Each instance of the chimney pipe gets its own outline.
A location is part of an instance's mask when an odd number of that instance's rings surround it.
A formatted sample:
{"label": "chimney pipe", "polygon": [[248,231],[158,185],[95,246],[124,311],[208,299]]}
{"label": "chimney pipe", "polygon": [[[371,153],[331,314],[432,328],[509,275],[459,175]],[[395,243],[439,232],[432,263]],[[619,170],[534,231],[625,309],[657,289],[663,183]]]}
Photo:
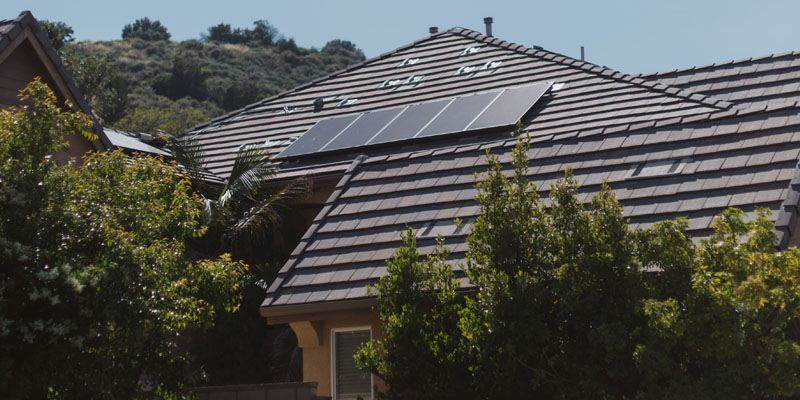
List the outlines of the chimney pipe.
{"label": "chimney pipe", "polygon": [[580,59],[583,63],[585,61],[585,57],[584,46],[581,46],[580,49]]}
{"label": "chimney pipe", "polygon": [[484,21],[486,28],[486,36],[490,36],[489,37],[493,36],[492,33],[492,28],[493,18],[491,17],[486,17],[485,16]]}
{"label": "chimney pipe", "polygon": [[434,34],[438,32],[438,27],[434,26],[430,27],[429,28],[429,32],[430,34]]}

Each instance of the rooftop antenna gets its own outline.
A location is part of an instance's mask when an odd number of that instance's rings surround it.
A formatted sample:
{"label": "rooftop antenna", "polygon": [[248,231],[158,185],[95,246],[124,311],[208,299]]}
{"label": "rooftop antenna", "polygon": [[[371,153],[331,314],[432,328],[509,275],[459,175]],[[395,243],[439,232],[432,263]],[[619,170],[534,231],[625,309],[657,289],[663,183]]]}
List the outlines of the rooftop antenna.
{"label": "rooftop antenna", "polygon": [[485,16],[484,21],[486,28],[486,36],[492,37],[492,28],[493,18],[491,17],[486,17]]}

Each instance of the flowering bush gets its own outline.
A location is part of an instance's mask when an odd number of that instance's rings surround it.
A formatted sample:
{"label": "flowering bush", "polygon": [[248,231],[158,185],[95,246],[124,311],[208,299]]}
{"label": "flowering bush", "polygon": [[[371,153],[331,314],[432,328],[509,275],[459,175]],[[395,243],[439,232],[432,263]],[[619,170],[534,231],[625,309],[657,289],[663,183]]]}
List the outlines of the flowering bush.
{"label": "flowering bush", "polygon": [[119,398],[179,395],[184,385],[199,377],[199,371],[178,349],[188,341],[180,335],[189,328],[210,325],[216,310],[238,307],[238,286],[245,267],[225,256],[217,260],[190,261],[185,255],[185,241],[203,234],[204,228],[197,223],[202,204],[176,166],[148,157],[129,157],[118,151],[87,156],[82,165],[57,165],[50,157],[65,148],[63,136],[71,134],[90,138],[91,121],[85,115],[60,111],[50,89],[37,79],[23,91],[23,107],[4,111],[0,117],[0,305],[0,392],[11,398]]}

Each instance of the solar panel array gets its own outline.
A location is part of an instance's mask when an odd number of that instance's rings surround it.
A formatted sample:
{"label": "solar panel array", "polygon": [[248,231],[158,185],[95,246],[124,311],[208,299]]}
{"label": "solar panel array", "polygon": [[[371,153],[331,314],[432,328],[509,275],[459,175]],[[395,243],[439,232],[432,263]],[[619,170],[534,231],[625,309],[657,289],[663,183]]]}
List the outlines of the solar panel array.
{"label": "solar panel array", "polygon": [[446,99],[320,120],[297,140],[279,154],[277,158],[287,158],[393,142],[404,141],[421,138],[514,125],[539,100],[550,87],[551,83],[543,83]]}

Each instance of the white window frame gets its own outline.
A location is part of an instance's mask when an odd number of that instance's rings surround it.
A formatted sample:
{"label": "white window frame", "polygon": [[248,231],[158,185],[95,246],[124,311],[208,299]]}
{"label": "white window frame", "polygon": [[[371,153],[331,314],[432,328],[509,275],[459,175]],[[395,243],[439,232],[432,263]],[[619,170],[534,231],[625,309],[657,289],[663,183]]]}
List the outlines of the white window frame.
{"label": "white window frame", "polygon": [[[369,331],[369,340],[372,341],[372,331],[371,326],[357,326],[355,327],[333,328],[331,330],[331,355],[330,359],[331,371],[331,396],[332,400],[337,400],[336,385],[336,361],[335,357],[336,351],[336,333],[342,332]],[[374,391],[374,383],[373,374],[370,373],[370,399],[375,400]]]}

